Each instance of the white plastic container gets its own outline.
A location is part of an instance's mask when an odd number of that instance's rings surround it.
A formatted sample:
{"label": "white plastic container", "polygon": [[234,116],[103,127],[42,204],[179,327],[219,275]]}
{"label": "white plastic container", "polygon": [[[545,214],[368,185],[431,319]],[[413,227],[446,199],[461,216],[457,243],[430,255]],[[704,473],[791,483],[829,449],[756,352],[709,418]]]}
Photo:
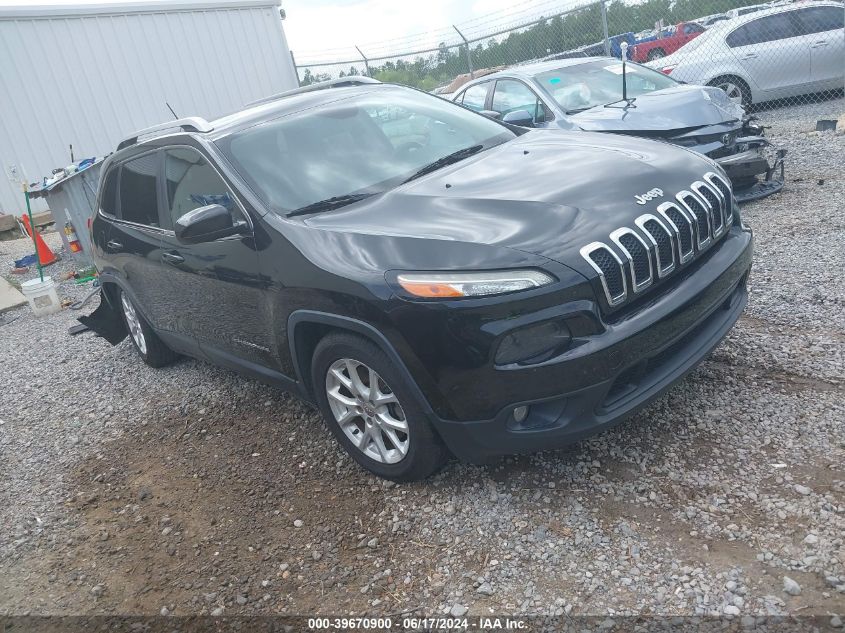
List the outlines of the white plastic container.
{"label": "white plastic container", "polygon": [[61,307],[54,283],[50,276],[45,276],[42,282],[39,278],[26,281],[21,284],[21,291],[28,301],[33,312],[37,316],[42,316],[54,313],[60,311]]}

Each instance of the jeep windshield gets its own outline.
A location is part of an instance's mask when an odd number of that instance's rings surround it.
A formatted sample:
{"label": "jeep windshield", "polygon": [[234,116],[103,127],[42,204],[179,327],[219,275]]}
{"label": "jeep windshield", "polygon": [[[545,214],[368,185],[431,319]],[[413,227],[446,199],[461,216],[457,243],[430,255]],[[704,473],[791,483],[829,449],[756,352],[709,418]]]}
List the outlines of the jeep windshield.
{"label": "jeep windshield", "polygon": [[[623,99],[622,63],[618,61],[602,60],[562,68],[557,70],[541,73],[535,76],[535,81],[569,114],[578,112],[598,106],[619,102]],[[629,99],[655,91],[678,86],[678,82],[657,71],[632,63],[628,63],[626,72],[627,76],[627,95]]]}
{"label": "jeep windshield", "polygon": [[389,190],[407,181],[461,160],[513,138],[515,134],[500,124],[437,97],[414,91],[387,87],[276,118],[235,133],[216,143],[271,210],[286,215],[298,215],[332,210]]}

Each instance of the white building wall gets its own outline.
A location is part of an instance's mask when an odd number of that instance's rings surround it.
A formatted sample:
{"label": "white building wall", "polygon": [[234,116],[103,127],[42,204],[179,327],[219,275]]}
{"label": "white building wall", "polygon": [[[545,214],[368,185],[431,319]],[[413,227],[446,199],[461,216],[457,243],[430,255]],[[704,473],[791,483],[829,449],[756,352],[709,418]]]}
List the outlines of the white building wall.
{"label": "white building wall", "polygon": [[[211,119],[236,110],[251,101],[298,86],[279,11],[279,0],[192,0],[184,2],[38,7],[0,7],[0,191],[0,212],[20,214],[26,208],[20,184],[11,181],[14,169],[31,183],[70,163],[70,143],[76,160],[111,153],[118,142],[134,131],[173,118],[165,102],[181,117],[196,115]],[[47,208],[39,200],[36,208]]]}

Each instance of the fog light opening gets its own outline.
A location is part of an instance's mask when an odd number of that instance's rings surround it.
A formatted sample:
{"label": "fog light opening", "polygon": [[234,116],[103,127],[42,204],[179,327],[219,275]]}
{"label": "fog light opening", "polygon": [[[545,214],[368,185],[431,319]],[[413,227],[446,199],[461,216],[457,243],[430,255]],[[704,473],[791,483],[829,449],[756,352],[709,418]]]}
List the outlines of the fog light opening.
{"label": "fog light opening", "polygon": [[520,423],[524,422],[527,418],[530,410],[530,406],[519,406],[514,408],[512,415],[515,422]]}

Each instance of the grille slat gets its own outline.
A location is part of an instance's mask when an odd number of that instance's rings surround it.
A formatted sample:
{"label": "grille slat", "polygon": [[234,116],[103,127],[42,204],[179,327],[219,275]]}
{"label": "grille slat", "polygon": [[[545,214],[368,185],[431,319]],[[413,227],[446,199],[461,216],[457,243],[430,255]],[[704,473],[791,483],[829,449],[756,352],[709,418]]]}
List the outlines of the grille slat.
{"label": "grille slat", "polygon": [[694,236],[693,221],[678,207],[673,203],[666,203],[658,207],[658,212],[667,219],[676,232],[678,246],[679,262],[683,264],[690,260],[694,254]]}
{"label": "grille slat", "polygon": [[647,214],[637,219],[635,222],[650,239],[654,247],[657,260],[658,275],[662,277],[671,272],[675,266],[674,247],[671,231],[659,220],[654,216]]}
{"label": "grille slat", "polygon": [[714,187],[721,195],[724,206],[723,207],[725,220],[725,224],[728,228],[733,220],[732,203],[732,191],[730,185],[720,176],[712,172],[705,175],[705,180]]}
{"label": "grille slat", "polygon": [[698,197],[690,192],[686,191],[678,194],[677,198],[685,207],[695,219],[696,233],[697,248],[702,249],[710,243],[710,219],[708,210]]}
{"label": "grille slat", "polygon": [[695,187],[695,191],[706,201],[709,207],[712,233],[712,237],[718,237],[721,233],[724,227],[723,214],[723,201],[716,191],[709,185],[702,183]]}

